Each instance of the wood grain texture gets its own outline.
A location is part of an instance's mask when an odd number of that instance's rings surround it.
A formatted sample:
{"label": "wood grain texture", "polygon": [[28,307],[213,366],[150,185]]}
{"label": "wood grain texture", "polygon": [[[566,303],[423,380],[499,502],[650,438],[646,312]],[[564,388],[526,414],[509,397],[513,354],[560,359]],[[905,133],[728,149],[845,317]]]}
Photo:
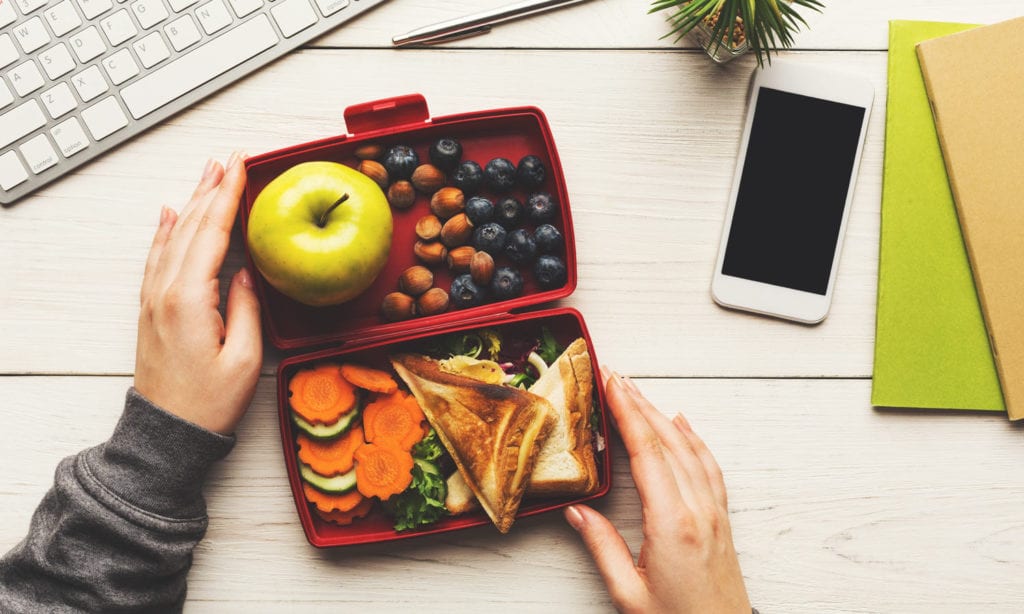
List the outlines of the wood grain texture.
{"label": "wood grain texture", "polygon": [[[683,410],[714,451],[726,475],[735,537],[751,597],[763,612],[807,613],[838,612],[1016,612],[1024,598],[1019,578],[1024,571],[1024,525],[1019,512],[1024,496],[1024,482],[1006,470],[1024,463],[1023,433],[997,415],[888,413],[869,409],[869,382],[862,380],[693,380],[651,379],[637,383],[667,416]],[[239,430],[236,450],[214,470],[206,489],[211,523],[190,575],[188,612],[238,612],[335,611],[339,608],[378,611],[477,612],[481,611],[602,612],[610,609],[604,589],[584,548],[558,514],[526,519],[504,537],[488,527],[394,543],[327,550],[312,549],[304,539],[286,481],[277,424],[273,381],[263,378],[253,406]],[[119,414],[128,377],[4,377],[0,385],[9,402],[0,436],[5,471],[0,472],[0,550],[9,548],[24,535],[33,509],[50,483],[58,459],[107,438]],[[613,492],[596,506],[611,518],[636,553],[642,540],[638,501],[621,446],[614,455]]]}
{"label": "wood grain texture", "polygon": [[[585,3],[498,26],[490,34],[449,43],[450,47],[473,48],[558,48],[645,49],[696,48],[689,39],[677,43],[674,37],[663,38],[670,31],[665,14],[647,14],[650,2],[633,0],[591,0]],[[973,2],[939,2],[921,0],[826,0],[823,13],[808,11],[801,13],[811,27],[795,34],[795,44],[798,49],[885,50],[888,43],[888,20],[909,19],[974,23],[992,23],[1019,16],[1022,8],[1016,0],[980,0]],[[429,0],[392,0],[318,40],[315,46],[390,48],[392,36],[426,25],[466,15],[480,10],[509,4],[512,0],[456,0],[440,3]]]}
{"label": "wood grain texture", "polygon": [[[222,159],[235,147],[255,154],[343,132],[342,111],[347,105],[413,91],[423,92],[435,115],[520,105],[538,105],[549,117],[565,171],[576,231],[580,283],[566,302],[584,313],[601,359],[646,376],[867,376],[871,371],[884,110],[885,53],[801,53],[802,62],[837,66],[871,76],[877,94],[831,315],[822,326],[808,327],[725,311],[711,303],[709,286],[737,150],[751,60],[745,59],[723,69],[696,55],[676,52],[622,53],[607,51],[476,51],[440,50],[425,52],[315,50],[295,54],[149,132],[13,208],[0,211],[0,337],[13,351],[0,353],[0,373],[72,373],[128,375],[132,372],[139,288],[144,262],[162,203],[181,208],[209,154]],[[236,236],[226,264],[225,281],[242,263],[240,236]],[[271,354],[265,367],[271,371],[276,361]]]}

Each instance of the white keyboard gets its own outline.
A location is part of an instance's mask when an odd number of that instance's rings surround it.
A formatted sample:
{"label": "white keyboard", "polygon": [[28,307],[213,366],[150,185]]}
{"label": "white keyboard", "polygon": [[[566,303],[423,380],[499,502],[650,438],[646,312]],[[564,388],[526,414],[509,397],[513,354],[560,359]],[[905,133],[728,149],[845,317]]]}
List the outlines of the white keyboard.
{"label": "white keyboard", "polygon": [[0,203],[8,205],[261,66],[385,0],[0,0]]}

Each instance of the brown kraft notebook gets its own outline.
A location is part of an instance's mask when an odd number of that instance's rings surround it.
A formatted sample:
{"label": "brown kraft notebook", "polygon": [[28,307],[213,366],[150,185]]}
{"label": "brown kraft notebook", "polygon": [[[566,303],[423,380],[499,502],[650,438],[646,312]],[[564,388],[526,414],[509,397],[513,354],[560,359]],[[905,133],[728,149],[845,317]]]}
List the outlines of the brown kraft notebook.
{"label": "brown kraft notebook", "polygon": [[1024,419],[1024,73],[1018,53],[1007,51],[1024,47],[1024,17],[919,43],[917,50],[980,302],[1007,410],[1011,420]]}

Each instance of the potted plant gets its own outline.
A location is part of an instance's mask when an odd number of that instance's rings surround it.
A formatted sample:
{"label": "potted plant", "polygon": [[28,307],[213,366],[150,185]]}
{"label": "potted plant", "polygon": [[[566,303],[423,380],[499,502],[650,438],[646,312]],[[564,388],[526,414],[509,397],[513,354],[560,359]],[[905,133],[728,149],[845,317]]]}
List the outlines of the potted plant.
{"label": "potted plant", "polygon": [[802,25],[807,25],[798,12],[797,6],[819,11],[824,7],[820,0],[653,0],[650,12],[675,9],[669,18],[673,28],[666,36],[677,35],[677,40],[693,31],[701,45],[716,62],[725,62],[748,51],[753,51],[760,66],[770,62],[773,51],[791,47],[793,42],[792,35]]}

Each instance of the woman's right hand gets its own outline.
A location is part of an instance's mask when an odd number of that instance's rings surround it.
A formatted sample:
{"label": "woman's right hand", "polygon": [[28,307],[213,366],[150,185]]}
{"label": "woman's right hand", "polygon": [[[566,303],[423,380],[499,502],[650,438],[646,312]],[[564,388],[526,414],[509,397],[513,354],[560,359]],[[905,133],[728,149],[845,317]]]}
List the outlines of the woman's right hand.
{"label": "woman's right hand", "polygon": [[614,604],[621,612],[692,614],[732,613],[750,614],[751,608],[733,543],[727,508],[727,496],[721,471],[711,452],[680,413],[670,420],[657,410],[629,379],[603,371],[607,399],[615,423],[625,446],[641,503],[644,540],[636,563],[625,541],[608,519],[588,506],[574,505],[566,509],[566,519],[581,535],[606,584]]}

